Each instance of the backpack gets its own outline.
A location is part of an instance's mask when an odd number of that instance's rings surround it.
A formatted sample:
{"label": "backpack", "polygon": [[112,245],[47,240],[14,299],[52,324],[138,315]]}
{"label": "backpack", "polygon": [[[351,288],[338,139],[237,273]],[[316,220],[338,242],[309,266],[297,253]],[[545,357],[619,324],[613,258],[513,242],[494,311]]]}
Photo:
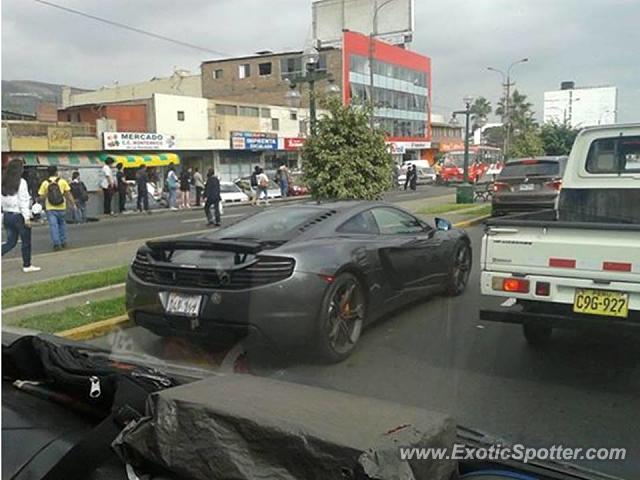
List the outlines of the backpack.
{"label": "backpack", "polygon": [[175,189],[177,186],[177,182],[175,173],[171,172],[170,172],[167,177],[167,185],[168,189]]}
{"label": "backpack", "polygon": [[259,185],[261,187],[267,187],[269,182],[267,181],[269,180],[264,177],[263,176],[260,180]]}
{"label": "backpack", "polygon": [[84,202],[88,201],[89,196],[86,187],[83,182],[72,182],[70,187],[72,195],[76,200],[80,200]]}
{"label": "backpack", "polygon": [[47,190],[47,199],[49,203],[54,206],[59,206],[64,204],[64,197],[60,188],[58,181],[61,179],[57,178],[52,181],[50,181]]}

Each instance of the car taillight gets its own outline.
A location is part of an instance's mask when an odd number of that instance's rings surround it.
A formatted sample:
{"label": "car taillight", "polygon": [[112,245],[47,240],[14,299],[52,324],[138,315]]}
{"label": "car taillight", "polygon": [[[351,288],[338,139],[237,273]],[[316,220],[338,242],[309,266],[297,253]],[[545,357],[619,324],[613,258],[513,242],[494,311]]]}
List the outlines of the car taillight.
{"label": "car taillight", "polygon": [[494,182],[493,189],[494,192],[509,191],[511,190],[510,186],[506,183],[502,182]]}
{"label": "car taillight", "polygon": [[494,277],[492,280],[492,286],[493,290],[509,292],[520,293],[529,293],[529,280],[517,278],[504,278]]}
{"label": "car taillight", "polygon": [[550,182],[547,182],[543,185],[547,188],[554,189],[552,190],[560,191],[562,187],[562,180],[558,179],[559,180],[554,180]]}

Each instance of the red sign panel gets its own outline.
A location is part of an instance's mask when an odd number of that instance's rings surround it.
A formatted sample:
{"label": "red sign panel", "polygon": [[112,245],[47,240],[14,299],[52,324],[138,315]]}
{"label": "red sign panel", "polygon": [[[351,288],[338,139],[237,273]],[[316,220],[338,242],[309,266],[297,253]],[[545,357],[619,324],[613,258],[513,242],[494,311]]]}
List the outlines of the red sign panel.
{"label": "red sign panel", "polygon": [[284,149],[287,150],[297,150],[301,149],[304,145],[305,142],[305,138],[293,137],[289,138],[284,138]]}

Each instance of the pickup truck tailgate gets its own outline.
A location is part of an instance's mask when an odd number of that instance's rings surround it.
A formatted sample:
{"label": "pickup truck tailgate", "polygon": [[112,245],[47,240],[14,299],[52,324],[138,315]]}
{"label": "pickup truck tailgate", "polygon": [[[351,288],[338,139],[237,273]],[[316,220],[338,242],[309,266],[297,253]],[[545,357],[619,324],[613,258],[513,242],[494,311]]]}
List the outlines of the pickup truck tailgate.
{"label": "pickup truck tailgate", "polygon": [[505,272],[513,274],[544,275],[598,280],[640,283],[640,230],[571,228],[556,226],[487,226],[484,238],[482,262],[484,271]]}

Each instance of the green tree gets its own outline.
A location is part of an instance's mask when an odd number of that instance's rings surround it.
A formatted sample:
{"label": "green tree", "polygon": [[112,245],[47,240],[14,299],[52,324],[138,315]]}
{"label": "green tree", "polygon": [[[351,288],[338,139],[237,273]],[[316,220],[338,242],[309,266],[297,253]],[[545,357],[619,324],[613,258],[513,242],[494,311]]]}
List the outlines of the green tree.
{"label": "green tree", "polygon": [[527,101],[527,95],[521,94],[518,90],[514,90],[511,96],[509,104],[509,115],[507,115],[506,108],[506,97],[501,98],[494,112],[502,118],[502,122],[510,124],[510,129],[511,133],[524,132],[537,126],[534,118],[534,113],[532,109],[533,105]]}
{"label": "green tree", "polygon": [[501,148],[504,146],[505,131],[504,127],[500,126],[486,128],[483,133],[484,142],[488,145]]}
{"label": "green tree", "polygon": [[330,112],[317,122],[317,134],[309,138],[302,150],[302,164],[311,194],[316,200],[377,199],[392,186],[392,158],[386,146],[384,133],[377,129],[371,130],[369,126],[369,116],[372,112],[371,106],[343,106],[339,99],[331,98],[325,101],[323,106]]}
{"label": "green tree", "polygon": [[532,128],[520,133],[514,140],[509,149],[508,156],[510,158],[516,158],[540,156],[544,154],[544,148],[542,139],[536,130]]}
{"label": "green tree", "polygon": [[492,107],[490,102],[484,97],[478,97],[471,106],[470,110],[472,114],[470,119],[472,124],[472,130],[475,130],[480,127],[479,122],[480,117],[488,117],[492,111]]}
{"label": "green tree", "polygon": [[571,128],[567,123],[558,123],[552,122],[542,125],[540,132],[540,136],[543,143],[544,153],[547,155],[568,155],[572,147],[579,130]]}

